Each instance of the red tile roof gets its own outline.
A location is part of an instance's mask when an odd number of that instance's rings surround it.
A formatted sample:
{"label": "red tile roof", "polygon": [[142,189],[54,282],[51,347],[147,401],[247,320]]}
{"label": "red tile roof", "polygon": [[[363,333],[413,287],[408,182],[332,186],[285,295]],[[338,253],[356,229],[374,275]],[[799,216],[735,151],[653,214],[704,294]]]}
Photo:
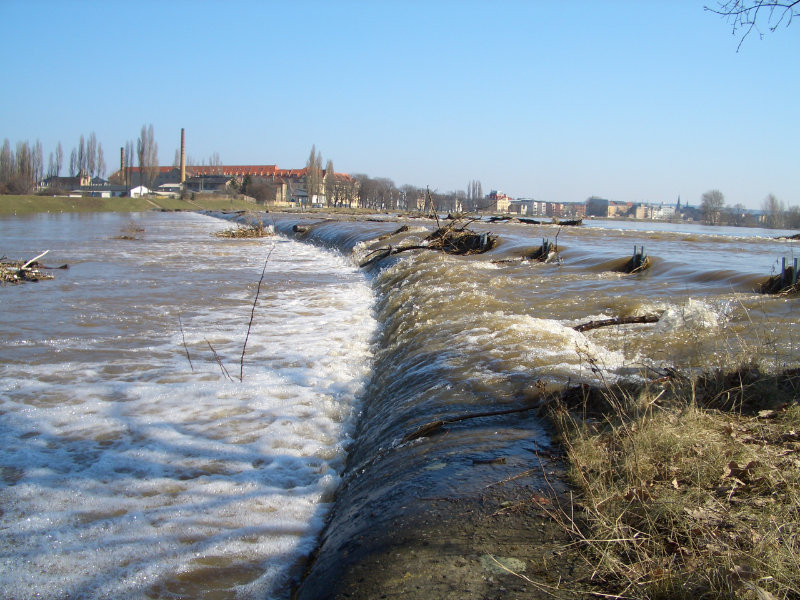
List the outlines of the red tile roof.
{"label": "red tile roof", "polygon": [[[186,165],[186,177],[209,175],[221,175],[235,177],[243,177],[247,175],[261,177],[299,179],[305,176],[307,168],[295,169],[280,169],[275,165],[226,165],[208,166]],[[157,168],[160,174],[166,173],[179,168],[170,166]],[[335,173],[335,176],[350,180],[350,176],[344,173]],[[139,167],[128,167],[130,173],[135,174],[139,172]],[[326,171],[322,171],[323,178]]]}

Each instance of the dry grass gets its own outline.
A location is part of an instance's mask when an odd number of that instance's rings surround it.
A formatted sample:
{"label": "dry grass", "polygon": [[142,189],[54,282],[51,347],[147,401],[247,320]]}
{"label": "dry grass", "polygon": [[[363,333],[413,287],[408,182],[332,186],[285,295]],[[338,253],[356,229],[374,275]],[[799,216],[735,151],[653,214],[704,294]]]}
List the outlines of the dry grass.
{"label": "dry grass", "polygon": [[800,598],[800,406],[797,402],[800,373],[769,377],[746,370],[737,374],[707,376],[695,382],[671,379],[637,389],[608,386],[605,391],[583,389],[558,405],[553,414],[571,463],[571,479],[579,491],[580,519],[564,512],[559,516],[576,537],[578,546],[595,571],[593,582],[607,592],[630,598]]}

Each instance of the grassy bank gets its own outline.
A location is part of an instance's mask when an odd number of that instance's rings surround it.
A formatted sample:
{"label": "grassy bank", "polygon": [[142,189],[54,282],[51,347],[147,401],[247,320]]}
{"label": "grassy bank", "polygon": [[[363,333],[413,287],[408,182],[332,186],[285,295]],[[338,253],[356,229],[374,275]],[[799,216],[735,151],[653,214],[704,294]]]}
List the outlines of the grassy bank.
{"label": "grassy bank", "polygon": [[77,198],[28,195],[24,196],[0,195],[0,215],[22,215],[35,213],[84,212],[133,212],[162,209],[173,210],[263,210],[263,206],[256,205],[251,202],[212,195],[196,195],[194,200],[184,200],[164,197],[144,198],[93,198],[85,197]]}
{"label": "grassy bank", "polygon": [[616,598],[751,598],[761,600],[800,598],[800,406],[798,402],[800,371],[770,377],[747,368],[735,374],[707,376],[695,382],[673,377],[635,389],[609,386],[605,391],[582,389],[557,406],[553,415],[571,464],[571,481],[579,492],[572,507],[551,513],[574,536],[576,546],[593,571],[591,585]]}

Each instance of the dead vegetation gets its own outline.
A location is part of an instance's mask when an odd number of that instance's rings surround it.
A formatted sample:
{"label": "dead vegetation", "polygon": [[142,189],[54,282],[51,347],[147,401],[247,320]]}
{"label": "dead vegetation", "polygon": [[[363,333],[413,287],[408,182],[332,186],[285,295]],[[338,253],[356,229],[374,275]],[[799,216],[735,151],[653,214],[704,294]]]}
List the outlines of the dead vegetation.
{"label": "dead vegetation", "polygon": [[[5,257],[0,258],[0,282],[3,284],[17,284],[27,282],[33,282],[54,279],[52,274],[43,272],[43,270],[48,270],[54,268],[45,266],[38,260],[48,253],[48,250],[31,259],[26,261],[21,261],[10,260]],[[68,265],[63,265],[58,269],[65,269]]]}
{"label": "dead vegetation", "polygon": [[120,235],[114,237],[114,239],[123,240],[135,241],[139,241],[142,239],[141,234],[143,234],[145,230],[144,228],[138,227],[135,223],[131,222],[121,229]]}
{"label": "dead vegetation", "polygon": [[[431,250],[438,251],[453,255],[472,255],[487,252],[496,246],[497,238],[490,233],[478,233],[469,229],[469,225],[477,220],[458,218],[449,221],[446,225],[442,226],[437,218],[437,229],[423,239],[422,244],[417,244],[381,247],[370,252],[359,266],[366,267],[392,255],[412,250]],[[404,226],[388,236],[389,237],[408,231],[408,227]],[[378,240],[383,240],[388,238],[383,236]]]}
{"label": "dead vegetation", "polygon": [[761,286],[761,293],[765,294],[782,295],[789,295],[796,294],[800,289],[800,283],[794,275],[793,267],[788,267],[784,272],[773,276],[766,280]]}
{"label": "dead vegetation", "polygon": [[233,239],[247,239],[262,238],[270,236],[274,234],[274,229],[271,225],[265,226],[261,221],[251,223],[238,225],[233,228],[217,232],[214,234],[216,237]]}
{"label": "dead vegetation", "polygon": [[800,397],[800,371],[788,371],[779,375],[765,375],[750,367],[731,373],[711,373],[693,381],[669,371],[647,385],[609,385],[604,388],[577,387],[553,404],[552,415],[571,464],[571,479],[579,494],[572,507],[549,513],[568,530],[594,573],[591,582],[606,597],[635,598],[749,598],[761,600],[800,598]]}

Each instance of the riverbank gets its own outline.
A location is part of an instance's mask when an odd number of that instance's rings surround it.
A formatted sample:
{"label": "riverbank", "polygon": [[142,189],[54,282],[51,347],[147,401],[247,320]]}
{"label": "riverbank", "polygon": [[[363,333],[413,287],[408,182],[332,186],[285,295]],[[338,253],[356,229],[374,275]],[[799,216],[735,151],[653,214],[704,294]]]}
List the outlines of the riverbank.
{"label": "riverbank", "polygon": [[[741,373],[702,380],[700,395],[675,380],[637,387],[575,388],[552,399],[547,412],[556,429],[557,446],[517,465],[516,473],[485,485],[479,493],[463,494],[457,486],[446,495],[421,498],[415,505],[404,500],[401,512],[388,522],[371,512],[369,531],[340,528],[325,533],[322,546],[336,544],[336,550],[314,564],[295,597],[301,599],[443,598],[447,599],[480,598],[750,598],[757,600],[798,597],[797,544],[800,533],[800,436],[800,407],[797,402],[800,373],[792,372],[775,376]],[[349,513],[353,493],[345,488],[336,506],[357,521],[364,515]],[[731,399],[728,408],[711,408],[724,395]]]}

